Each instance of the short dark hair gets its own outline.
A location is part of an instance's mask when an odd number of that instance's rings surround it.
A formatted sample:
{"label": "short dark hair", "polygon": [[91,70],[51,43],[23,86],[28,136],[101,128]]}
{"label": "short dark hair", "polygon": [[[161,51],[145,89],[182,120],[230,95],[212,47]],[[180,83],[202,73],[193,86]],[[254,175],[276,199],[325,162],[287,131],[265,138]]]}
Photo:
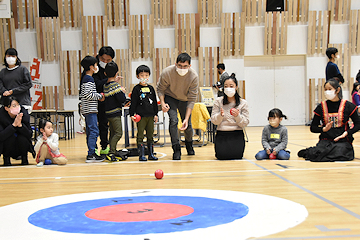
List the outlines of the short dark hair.
{"label": "short dark hair", "polygon": [[150,76],[151,73],[150,68],[148,66],[144,65],[141,65],[137,67],[136,71],[136,75],[137,77],[140,73],[145,72],[149,73]]}
{"label": "short dark hair", "polygon": [[283,118],[287,119],[287,116],[283,114],[281,110],[277,108],[273,108],[273,109],[269,111],[268,117],[268,121],[270,117],[274,117]]}
{"label": "short dark hair", "polygon": [[52,124],[52,122],[46,119],[39,119],[38,128],[39,133],[40,131],[40,129],[44,129],[48,121],[49,122]]}
{"label": "short dark hair", "polygon": [[84,71],[88,71],[90,70],[90,66],[95,66],[96,63],[98,63],[97,59],[95,57],[87,55],[87,56],[84,57],[81,61],[81,65],[84,69]]}
{"label": "short dark hair", "polygon": [[104,46],[100,48],[98,55],[101,56],[105,54],[110,56],[112,58],[116,57],[115,56],[115,52],[113,48],[109,46]]}
{"label": "short dark hair", "polygon": [[182,54],[179,54],[176,60],[176,63],[185,63],[187,61],[189,64],[190,66],[191,62],[191,58],[189,54],[185,53],[180,53]]}
{"label": "short dark hair", "polygon": [[220,69],[225,70],[225,64],[224,63],[220,63],[217,65],[217,69]]}
{"label": "short dark hair", "polygon": [[8,63],[6,61],[6,55],[15,56],[17,57],[17,60],[15,65],[16,65],[20,66],[21,64],[21,60],[19,59],[17,50],[14,48],[9,48],[5,51],[4,58],[4,63],[3,65],[7,67],[9,67]]}
{"label": "short dark hair", "polygon": [[15,101],[19,103],[19,101],[15,96],[9,95],[11,96],[4,96],[1,98],[3,106],[8,107],[10,107],[12,102]]}
{"label": "short dark hair", "polygon": [[333,58],[331,56],[333,53],[335,55],[338,51],[338,49],[334,47],[330,47],[326,49],[326,54],[329,59]]}
{"label": "short dark hair", "polygon": [[110,78],[115,76],[119,70],[118,65],[113,61],[108,63],[107,63],[105,68],[105,72],[107,77]]}

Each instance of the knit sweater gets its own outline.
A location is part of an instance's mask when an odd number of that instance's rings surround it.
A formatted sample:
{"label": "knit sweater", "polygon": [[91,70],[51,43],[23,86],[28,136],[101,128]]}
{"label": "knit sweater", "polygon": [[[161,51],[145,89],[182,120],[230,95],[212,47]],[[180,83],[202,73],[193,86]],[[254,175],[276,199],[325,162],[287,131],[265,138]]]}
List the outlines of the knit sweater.
{"label": "knit sweater", "polygon": [[181,76],[176,72],[176,65],[171,65],[163,70],[160,76],[159,81],[157,87],[157,93],[159,97],[167,95],[181,101],[187,101],[187,107],[192,109],[196,100],[198,96],[199,80],[197,73],[193,69],[189,68],[188,74]]}
{"label": "knit sweater", "polygon": [[92,113],[97,113],[98,111],[98,100],[102,98],[101,94],[96,92],[96,89],[94,80],[92,76],[86,75],[82,77],[80,85],[80,93],[81,107],[80,109],[82,114],[84,115]]}
{"label": "knit sweater", "polygon": [[155,90],[154,89],[151,85],[143,86],[139,84],[133,88],[132,94],[131,92],[131,97],[130,116],[132,116],[136,113],[142,117],[152,117],[157,115],[158,111],[158,107]]}
{"label": "knit sweater", "polygon": [[[219,97],[215,100],[211,116],[211,120],[214,125],[218,125],[216,130],[223,131],[230,131],[241,130],[246,127],[249,123],[249,114],[247,101],[243,99],[241,99],[240,104],[236,107],[235,107],[235,103],[229,103],[225,105],[223,105],[223,97]],[[238,116],[236,117],[230,114],[230,109],[235,108],[239,110],[240,112]],[[220,109],[223,108],[224,112],[224,116],[221,116],[221,114]]]}
{"label": "knit sweater", "polygon": [[125,94],[122,92],[121,87],[116,81],[110,81],[112,82],[108,82],[104,85],[105,105],[105,112],[108,118],[116,117],[122,115],[122,104],[125,102],[126,98]]}
{"label": "knit sweater", "polygon": [[268,125],[264,127],[262,134],[262,143],[263,147],[265,150],[269,149],[276,150],[274,151],[278,152],[281,150],[285,150],[288,142],[288,135],[286,126],[280,125],[276,128],[275,128],[270,125]]}
{"label": "knit sweater", "polygon": [[46,143],[43,139],[43,136],[41,135],[38,136],[37,141],[34,148],[37,154],[40,150],[40,148],[44,142],[50,147],[52,153],[56,155],[59,155],[60,153],[58,145],[59,145],[59,137],[57,133],[52,133],[52,135],[48,137],[47,138]]}
{"label": "knit sweater", "polygon": [[16,68],[12,70],[10,70],[7,68],[3,68],[0,72],[0,92],[1,96],[5,91],[13,90],[13,94],[12,95],[16,97],[21,105],[24,105],[31,106],[31,102],[30,93],[29,89],[32,87],[32,82],[30,74],[28,70],[25,66],[20,65]]}

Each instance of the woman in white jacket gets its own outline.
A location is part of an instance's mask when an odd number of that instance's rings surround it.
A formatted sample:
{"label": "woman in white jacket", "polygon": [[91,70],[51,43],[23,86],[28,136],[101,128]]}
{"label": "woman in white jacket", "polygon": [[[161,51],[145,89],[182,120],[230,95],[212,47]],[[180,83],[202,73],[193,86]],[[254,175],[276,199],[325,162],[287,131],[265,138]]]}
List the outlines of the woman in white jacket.
{"label": "woman in white jacket", "polygon": [[66,165],[67,161],[66,157],[62,154],[60,152],[58,147],[59,143],[59,137],[57,133],[53,133],[53,124],[49,121],[44,119],[40,119],[38,128],[41,134],[37,139],[37,142],[34,148],[37,154],[36,160],[38,164],[36,165],[40,167],[44,165],[45,159],[50,159],[52,163],[60,165]]}

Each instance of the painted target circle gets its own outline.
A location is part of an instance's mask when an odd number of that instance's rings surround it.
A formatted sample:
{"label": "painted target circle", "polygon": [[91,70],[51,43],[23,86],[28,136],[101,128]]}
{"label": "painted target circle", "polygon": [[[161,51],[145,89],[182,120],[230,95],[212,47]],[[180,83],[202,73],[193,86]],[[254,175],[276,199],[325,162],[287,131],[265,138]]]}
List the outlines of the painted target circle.
{"label": "painted target circle", "polygon": [[[247,239],[253,237],[261,237],[280,232],[297,225],[306,219],[308,212],[303,205],[281,198],[266,195],[233,191],[190,189],[155,189],[151,190],[130,190],[88,193],[59,196],[28,201],[0,207],[0,236],[5,239],[19,240],[26,239],[55,239],[95,240],[103,238],[110,240],[120,239],[125,240],[146,239],[157,240],[180,239],[192,240],[199,239],[215,240],[222,239]],[[134,216],[126,221],[119,216],[121,212],[125,217]],[[163,207],[168,208],[161,213]],[[115,214],[107,214],[107,212],[115,212]]]}

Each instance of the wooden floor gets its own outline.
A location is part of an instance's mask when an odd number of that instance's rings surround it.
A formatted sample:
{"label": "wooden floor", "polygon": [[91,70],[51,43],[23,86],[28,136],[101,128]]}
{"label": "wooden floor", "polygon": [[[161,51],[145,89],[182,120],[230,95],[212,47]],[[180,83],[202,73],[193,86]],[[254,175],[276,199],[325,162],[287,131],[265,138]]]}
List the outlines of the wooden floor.
{"label": "wooden floor", "polygon": [[[261,148],[261,137],[262,127],[250,127],[246,129],[249,141],[246,146],[244,160],[230,161],[217,161],[214,156],[214,147],[211,142],[204,146],[195,148],[196,156],[187,156],[184,148],[181,161],[171,161],[172,151],[170,144],[155,149],[161,159],[156,162],[139,162],[135,156],[126,161],[115,163],[85,163],[86,152],[85,135],[77,134],[73,140],[60,140],[60,151],[68,157],[69,163],[65,166],[45,166],[40,168],[35,166],[35,160],[31,159],[29,166],[18,166],[19,161],[12,160],[14,167],[0,167],[0,206],[36,199],[70,194],[120,190],[145,189],[202,189],[225,190],[265,194],[290,200],[305,206],[309,214],[306,220],[300,224],[288,230],[269,236],[263,237],[258,239],[360,239],[360,133],[355,134],[354,146],[356,159],[350,162],[318,163],[312,163],[297,157],[297,152],[306,147],[315,145],[319,135],[310,133],[309,127],[301,126],[288,126],[289,140],[288,148],[292,151],[290,161],[280,161],[274,160],[256,161],[254,157]],[[166,176],[161,180],[155,180],[151,175],[157,169],[162,169]],[[118,145],[118,149],[123,148],[125,139],[121,139]],[[131,139],[131,143],[135,144],[135,139]]]}

